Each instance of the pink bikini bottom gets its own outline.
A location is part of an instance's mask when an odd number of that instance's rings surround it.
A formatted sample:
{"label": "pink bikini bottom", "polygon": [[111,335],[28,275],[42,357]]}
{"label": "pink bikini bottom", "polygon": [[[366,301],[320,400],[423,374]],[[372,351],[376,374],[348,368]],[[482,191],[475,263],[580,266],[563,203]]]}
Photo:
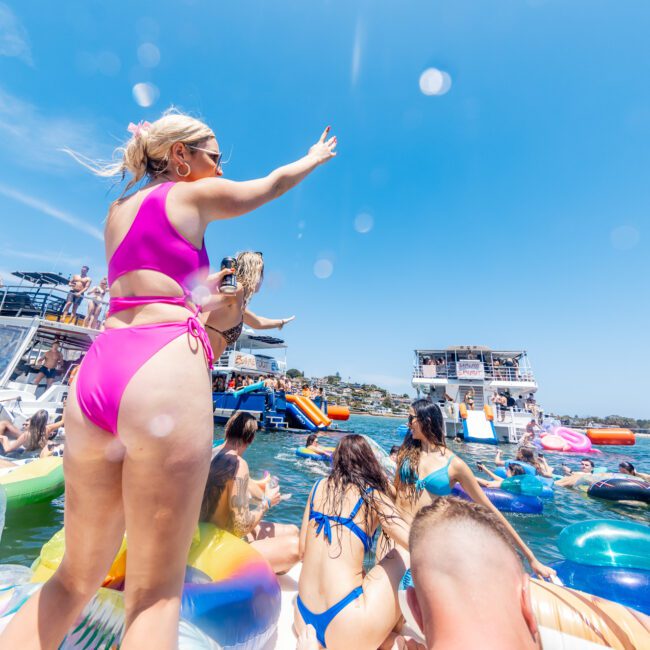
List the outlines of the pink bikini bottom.
{"label": "pink bikini bottom", "polygon": [[96,339],[87,353],[81,365],[75,381],[77,400],[82,411],[95,425],[117,436],[117,426],[120,403],[127,385],[138,370],[161,349],[180,336],[189,334],[201,343],[210,369],[212,365],[213,355],[208,337],[202,324],[196,317],[192,316],[184,322],[159,323],[104,330]]}

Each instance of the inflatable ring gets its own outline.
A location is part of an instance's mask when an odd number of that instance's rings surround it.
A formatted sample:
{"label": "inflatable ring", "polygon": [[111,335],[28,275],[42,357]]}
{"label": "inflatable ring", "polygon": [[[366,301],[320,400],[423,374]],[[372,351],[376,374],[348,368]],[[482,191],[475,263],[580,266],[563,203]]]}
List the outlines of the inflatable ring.
{"label": "inflatable ring", "polygon": [[64,493],[64,480],[62,458],[51,456],[44,458],[39,458],[19,466],[0,476],[0,486],[4,489],[6,496],[6,507],[7,511],[40,502],[51,501]]}
{"label": "inflatable ring", "polygon": [[637,501],[645,503],[650,503],[650,483],[639,479],[619,477],[612,477],[593,483],[586,492],[591,497],[599,498],[612,501]]}
{"label": "inflatable ring", "polygon": [[557,435],[549,434],[541,438],[540,445],[546,450],[550,451],[561,452],[569,451],[570,447],[569,443],[562,437]]}
{"label": "inflatable ring", "polygon": [[[331,462],[331,455],[323,454],[318,453],[306,447],[300,447],[295,450],[296,456],[313,460],[321,461],[326,462]],[[336,447],[323,447],[323,449],[327,450],[333,453]]]}
{"label": "inflatable ring", "polygon": [[628,521],[608,520],[592,520],[571,525],[563,529],[558,537],[557,546],[566,559],[584,565],[639,569],[650,570],[650,526]]}
{"label": "inflatable ring", "polygon": [[[647,646],[648,635],[650,634],[650,619],[642,614],[623,605],[584,593],[535,579],[530,580],[530,593],[533,609],[540,631],[545,650],[576,648],[582,648],[580,640],[590,642],[595,647],[612,648],[618,650],[633,650]],[[423,636],[409,605],[406,593],[413,585],[409,569],[400,582],[398,593],[398,600],[407,624],[413,631]]]}
{"label": "inflatable ring", "polygon": [[650,614],[650,571],[639,569],[588,566],[569,561],[561,561],[552,565],[565,586],[585,592],[632,608],[642,612],[646,615]]}
{"label": "inflatable ring", "polygon": [[[124,624],[124,598],[121,592],[101,588],[86,607],[66,636],[60,647],[66,650],[89,650],[89,648],[113,648],[119,646],[123,634]],[[20,584],[2,588],[2,599],[0,603],[0,632],[27,600],[41,586],[34,584]],[[181,618],[179,625],[178,650],[217,650],[214,641],[196,627]]]}
{"label": "inflatable ring", "polygon": [[552,434],[560,437],[567,441],[569,445],[569,450],[578,453],[588,453],[592,451],[592,444],[587,436],[571,429],[566,427],[557,427],[552,430]]}
{"label": "inflatable ring", "polygon": [[501,489],[514,494],[518,494],[530,496],[534,496],[546,499],[553,498],[554,494],[553,488],[539,480],[536,476],[526,475],[518,475],[505,478],[501,485]]}
{"label": "inflatable ring", "polygon": [[[516,495],[506,491],[495,488],[482,488],[486,496],[495,507],[502,512],[507,512],[523,514],[541,514],[543,511],[543,503],[537,496]],[[472,499],[458,483],[452,490],[453,495],[472,502]]]}
{"label": "inflatable ring", "polygon": [[[275,631],[280,611],[280,588],[276,577],[268,563],[253,547],[236,537],[207,523],[201,523],[196,530],[188,557],[188,577],[182,593],[181,616],[224,647],[262,647]],[[45,581],[53,574],[62,559],[64,550],[62,529],[43,548],[33,567],[33,581]],[[103,584],[117,587],[124,582],[127,548],[125,541]]]}

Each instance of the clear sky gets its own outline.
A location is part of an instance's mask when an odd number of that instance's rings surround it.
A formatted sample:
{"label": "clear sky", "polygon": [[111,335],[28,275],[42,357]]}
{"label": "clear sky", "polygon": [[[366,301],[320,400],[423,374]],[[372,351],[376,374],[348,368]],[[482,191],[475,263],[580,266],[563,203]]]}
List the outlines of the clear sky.
{"label": "clear sky", "polygon": [[[0,268],[3,276],[14,269],[70,272],[87,262],[94,280],[106,272],[100,231],[108,204],[117,194],[57,150],[64,146],[105,159],[126,135],[129,121],[153,120],[172,103],[204,118],[213,128],[229,160],[225,175],[243,181],[303,155],[327,123],[339,139],[339,156],[288,195],[247,217],[210,226],[206,239],[213,263],[241,249],[264,250],[268,280],[250,307],[269,317],[298,316],[285,330],[290,364],[315,375],[335,372],[409,393],[414,348],[467,344],[528,350],[540,385],[539,399],[548,410],[580,414],[650,416],[647,387],[650,363],[648,283],[650,186],[650,4],[641,0],[462,0],[391,2],[316,0],[154,1],[38,0],[0,4]],[[420,91],[419,76],[430,67],[447,72],[453,84],[446,94],[429,96]]]}

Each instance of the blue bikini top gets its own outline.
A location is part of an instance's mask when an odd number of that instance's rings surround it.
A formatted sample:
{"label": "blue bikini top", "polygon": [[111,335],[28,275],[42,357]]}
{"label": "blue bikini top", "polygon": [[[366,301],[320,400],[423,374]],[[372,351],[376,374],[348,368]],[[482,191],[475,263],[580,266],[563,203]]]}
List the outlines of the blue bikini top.
{"label": "blue bikini top", "polygon": [[[365,500],[361,496],[348,517],[343,517],[335,515],[330,515],[320,512],[314,511],[314,495],[322,479],[319,479],[313,488],[310,503],[309,521],[314,520],[317,524],[316,536],[318,536],[322,530],[329,544],[332,540],[331,524],[340,525],[347,528],[360,539],[366,551],[371,550],[374,534],[370,536],[356,524],[353,520],[358,513]],[[366,489],[365,493],[370,494],[374,489],[370,487]]]}
{"label": "blue bikini top", "polygon": [[437,496],[445,496],[451,494],[452,490],[450,485],[449,476],[449,466],[455,454],[451,454],[446,465],[432,472],[422,479],[417,478],[417,474],[413,472],[407,460],[403,463],[400,472],[400,476],[404,482],[414,483],[418,491],[426,490],[431,494]]}

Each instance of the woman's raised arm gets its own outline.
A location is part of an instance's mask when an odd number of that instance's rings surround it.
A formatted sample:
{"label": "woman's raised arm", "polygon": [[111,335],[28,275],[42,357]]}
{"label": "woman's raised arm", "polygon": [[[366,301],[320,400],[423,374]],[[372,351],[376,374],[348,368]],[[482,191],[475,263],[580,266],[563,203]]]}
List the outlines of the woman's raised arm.
{"label": "woman's raised arm", "polygon": [[336,156],[335,148],[337,144],[336,136],[326,140],[330,130],[329,125],[319,139],[309,150],[305,156],[294,162],[276,169],[265,177],[249,181],[238,182],[219,178],[205,178],[192,183],[191,188],[206,223],[214,220],[232,218],[248,213],[280,196],[297,185],[317,167]]}

